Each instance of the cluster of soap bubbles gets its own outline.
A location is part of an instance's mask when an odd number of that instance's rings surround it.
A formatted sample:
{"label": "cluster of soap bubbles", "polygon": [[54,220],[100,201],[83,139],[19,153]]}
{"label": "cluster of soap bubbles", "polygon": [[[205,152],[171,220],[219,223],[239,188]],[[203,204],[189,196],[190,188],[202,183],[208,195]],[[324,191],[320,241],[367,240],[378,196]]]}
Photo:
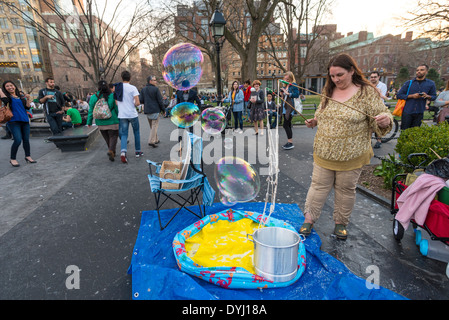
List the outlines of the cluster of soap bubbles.
{"label": "cluster of soap bubbles", "polygon": [[[220,201],[224,204],[230,206],[240,202],[248,202],[256,197],[260,189],[260,180],[258,174],[249,163],[239,158],[233,157],[224,157],[218,161],[215,171],[215,178],[220,194]],[[192,44],[186,43],[181,43],[170,48],[165,55],[162,64],[163,77],[166,83],[176,90],[184,91],[189,90],[197,85],[201,79],[202,73],[203,54],[199,48]],[[221,133],[225,130],[227,123],[226,115],[221,109],[212,107],[206,109],[201,112],[198,106],[188,102],[184,102],[176,105],[171,111],[171,120],[177,127],[184,128],[188,128],[192,126],[201,119],[201,126],[203,131],[211,135],[216,135]],[[233,140],[227,137],[224,141],[226,149],[233,149]]]}

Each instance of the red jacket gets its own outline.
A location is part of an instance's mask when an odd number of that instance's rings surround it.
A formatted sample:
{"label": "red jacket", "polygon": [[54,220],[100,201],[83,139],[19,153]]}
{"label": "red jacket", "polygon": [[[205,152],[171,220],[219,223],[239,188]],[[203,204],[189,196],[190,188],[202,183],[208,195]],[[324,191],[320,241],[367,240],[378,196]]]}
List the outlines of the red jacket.
{"label": "red jacket", "polygon": [[251,94],[251,88],[253,87],[249,86],[248,86],[246,90],[244,92],[244,101],[247,102],[249,101]]}

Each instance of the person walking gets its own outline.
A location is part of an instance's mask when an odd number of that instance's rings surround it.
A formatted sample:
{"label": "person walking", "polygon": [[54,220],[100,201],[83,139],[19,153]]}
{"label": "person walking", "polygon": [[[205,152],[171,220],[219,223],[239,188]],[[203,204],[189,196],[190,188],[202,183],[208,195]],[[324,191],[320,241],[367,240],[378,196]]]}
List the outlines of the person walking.
{"label": "person walking", "polygon": [[416,70],[416,77],[412,80],[406,82],[397,93],[397,98],[402,99],[406,101],[401,118],[401,130],[405,130],[412,127],[421,126],[423,118],[424,111],[428,108],[427,104],[427,100],[434,101],[436,98],[436,87],[434,81],[430,80],[426,78],[429,68],[426,64],[420,64]]}
{"label": "person walking", "polygon": [[159,89],[156,85],[157,84],[157,80],[155,76],[149,76],[147,79],[147,84],[141,91],[140,97],[140,101],[144,106],[144,113],[146,114],[149,125],[151,130],[149,136],[148,145],[154,148],[158,147],[159,140],[157,132],[159,123],[160,113],[165,112],[165,108],[163,98]]}
{"label": "person walking", "polygon": [[[330,190],[334,187],[335,193],[333,218],[335,223],[334,234],[338,239],[346,239],[348,235],[347,228],[355,201],[357,183],[363,166],[369,164],[374,154],[371,145],[371,131],[375,132],[381,137],[391,130],[393,121],[392,115],[381,99],[379,93],[373,85],[366,79],[353,58],[346,54],[339,54],[329,61],[325,88],[323,90],[324,95],[313,119],[306,120],[306,126],[310,128],[318,127],[314,140],[313,151],[314,164],[311,184],[306,199],[304,212],[305,220],[299,232],[306,236],[310,235],[313,225],[318,219]],[[340,104],[344,103],[353,108]]]}
{"label": "person walking", "polygon": [[249,108],[250,106],[250,120],[254,123],[255,135],[258,135],[258,129],[259,123],[261,128],[261,135],[264,135],[263,129],[263,125],[264,127],[263,121],[265,117],[265,113],[264,100],[265,102],[264,93],[260,87],[261,83],[259,80],[255,80],[252,85],[250,101]]}
{"label": "person walking", "polygon": [[237,133],[243,133],[243,122],[244,100],[244,95],[243,91],[239,89],[239,85],[238,81],[234,81],[230,90],[227,98],[222,100],[223,102],[230,103],[232,110],[234,118],[234,131]]}
{"label": "person walking", "polygon": [[45,81],[46,87],[40,90],[38,94],[38,98],[40,103],[44,105],[44,108],[47,119],[49,125],[53,135],[61,135],[63,130],[62,124],[64,111],[63,112],[62,108],[65,102],[63,94],[55,88],[55,82],[52,77],[48,77]]}
{"label": "person walking", "polygon": [[282,148],[285,150],[290,150],[294,148],[293,142],[292,119],[293,121],[294,109],[290,106],[295,106],[294,99],[299,98],[300,94],[299,90],[296,85],[294,76],[292,72],[288,71],[284,76],[283,80],[289,83],[280,88],[279,93],[283,98],[283,117],[284,119],[283,123],[283,127],[286,133],[288,141]]}
{"label": "person walking", "polygon": [[[372,71],[369,79],[372,84],[376,87],[380,94],[381,98],[383,102],[389,98],[387,97],[386,96],[387,92],[387,88],[386,84],[380,81],[380,73],[377,71]],[[381,140],[376,134],[376,143],[373,148],[381,148]]]}
{"label": "person walking", "polygon": [[107,119],[95,119],[95,123],[98,127],[103,138],[108,146],[108,150],[107,154],[110,161],[115,161],[116,149],[119,133],[119,129],[118,108],[113,95],[107,82],[101,79],[98,83],[98,91],[90,97],[89,104],[89,108],[87,120],[87,125],[91,128],[93,121],[93,112],[97,103],[107,104],[111,113],[111,117]]}
{"label": "person walking", "polygon": [[28,163],[36,163],[36,161],[32,159],[31,155],[30,140],[29,142],[30,134],[30,126],[27,111],[30,107],[30,103],[31,99],[29,95],[21,95],[16,85],[11,81],[6,81],[2,84],[2,88],[0,91],[0,97],[3,103],[10,106],[13,116],[7,123],[9,129],[14,139],[10,152],[10,164],[14,167],[19,167],[20,165],[16,158],[19,146],[23,143],[23,147],[25,154],[25,161]]}
{"label": "person walking", "polygon": [[121,142],[121,153],[120,155],[122,163],[128,163],[127,150],[127,143],[130,123],[132,125],[135,143],[135,152],[136,158],[142,157],[143,153],[141,150],[139,121],[138,114],[136,107],[140,105],[139,93],[137,88],[130,84],[131,74],[127,71],[122,71],[121,77],[123,82],[116,84],[114,95],[118,107],[119,131],[119,135]]}

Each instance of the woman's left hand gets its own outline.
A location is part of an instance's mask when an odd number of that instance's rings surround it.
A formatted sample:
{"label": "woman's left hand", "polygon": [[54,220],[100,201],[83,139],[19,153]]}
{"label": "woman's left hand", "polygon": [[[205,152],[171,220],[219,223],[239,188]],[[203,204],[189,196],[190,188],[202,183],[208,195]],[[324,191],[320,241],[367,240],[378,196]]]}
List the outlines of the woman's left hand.
{"label": "woman's left hand", "polygon": [[379,115],[375,117],[374,117],[376,122],[380,128],[385,128],[389,126],[391,122],[391,120],[387,115],[383,114],[384,115]]}

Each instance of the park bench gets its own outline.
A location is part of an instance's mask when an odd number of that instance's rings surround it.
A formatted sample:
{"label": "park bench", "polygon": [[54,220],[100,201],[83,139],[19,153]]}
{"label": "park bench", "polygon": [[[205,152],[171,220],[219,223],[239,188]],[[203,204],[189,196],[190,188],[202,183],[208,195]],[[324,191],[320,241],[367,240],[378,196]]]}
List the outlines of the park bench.
{"label": "park bench", "polygon": [[315,105],[317,104],[303,104],[303,110],[312,110],[316,111],[317,106]]}
{"label": "park bench", "polygon": [[97,126],[93,126],[89,128],[88,126],[79,126],[81,127],[71,128],[65,129],[61,135],[57,135],[49,137],[48,140],[54,143],[62,152],[77,151],[84,151],[88,149],[99,135],[99,130]]}
{"label": "park bench", "polygon": [[[30,122],[30,136],[33,137],[47,137],[51,132],[49,124],[45,122]],[[6,124],[1,124],[1,126],[5,131],[6,129]]]}

